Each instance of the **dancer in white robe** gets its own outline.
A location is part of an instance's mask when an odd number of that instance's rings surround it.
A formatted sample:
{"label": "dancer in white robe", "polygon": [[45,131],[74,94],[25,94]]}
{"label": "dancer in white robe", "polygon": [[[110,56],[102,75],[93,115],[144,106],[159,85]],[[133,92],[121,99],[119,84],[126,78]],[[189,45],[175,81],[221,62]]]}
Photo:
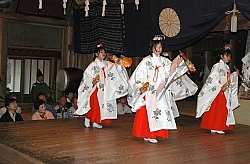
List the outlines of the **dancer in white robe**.
{"label": "dancer in white robe", "polygon": [[95,57],[94,61],[90,63],[88,67],[85,69],[81,83],[78,89],[78,108],[74,114],[77,115],[81,115],[85,114],[85,126],[90,128],[90,123],[93,123],[93,127],[98,128],[102,128],[101,123],[111,123],[111,119],[117,119],[117,108],[116,99],[123,96],[127,95],[128,87],[128,77],[126,69],[121,65],[104,60],[106,59],[106,54],[103,44],[98,44],[95,49]]}
{"label": "dancer in white robe", "polygon": [[208,77],[198,96],[196,118],[202,117],[202,121],[200,127],[206,129],[211,130],[211,133],[225,134],[224,130],[233,130],[233,125],[235,125],[235,121],[233,113],[233,110],[239,106],[237,93],[238,89],[238,76],[239,72],[238,70],[230,74],[230,70],[227,64],[231,58],[231,51],[230,46],[226,45],[222,50],[220,57],[220,61],[213,66],[209,76]]}
{"label": "dancer in white robe", "polygon": [[249,99],[250,82],[250,47],[249,50],[245,56],[243,57],[241,61],[242,61],[242,76],[243,74],[241,81],[242,79],[242,85],[244,88],[245,95],[244,96],[245,99]]}
{"label": "dancer in white robe", "polygon": [[[198,88],[196,84],[191,81],[188,76],[184,75],[188,70],[184,63],[183,59],[178,55],[172,62],[168,59],[162,56],[160,56],[162,52],[163,40],[163,36],[155,36],[150,42],[150,55],[146,57],[142,60],[134,71],[129,81],[131,88],[129,89],[129,93],[127,97],[129,105],[132,107],[131,111],[136,112],[132,133],[133,136],[141,138],[152,143],[156,143],[158,142],[156,138],[158,136],[164,138],[168,138],[168,129],[176,129],[176,123],[174,118],[180,116],[176,105],[174,99],[182,99],[192,95],[196,92]],[[174,93],[174,97],[172,96]]]}

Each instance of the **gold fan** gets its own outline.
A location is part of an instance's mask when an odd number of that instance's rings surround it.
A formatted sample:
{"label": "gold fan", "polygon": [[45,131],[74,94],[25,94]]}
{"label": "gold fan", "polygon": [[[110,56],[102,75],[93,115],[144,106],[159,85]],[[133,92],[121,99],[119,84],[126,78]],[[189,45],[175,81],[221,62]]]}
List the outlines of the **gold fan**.
{"label": "gold fan", "polygon": [[159,26],[163,34],[167,36],[168,37],[173,37],[177,35],[180,31],[180,20],[176,12],[171,8],[166,8],[162,10],[159,16]]}

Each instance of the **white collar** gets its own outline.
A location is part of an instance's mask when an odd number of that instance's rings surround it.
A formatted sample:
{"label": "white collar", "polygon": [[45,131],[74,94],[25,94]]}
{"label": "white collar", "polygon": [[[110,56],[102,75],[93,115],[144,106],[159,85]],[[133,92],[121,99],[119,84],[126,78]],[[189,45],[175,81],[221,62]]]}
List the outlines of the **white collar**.
{"label": "white collar", "polygon": [[160,55],[156,56],[153,52],[152,54],[153,62],[155,65],[159,65],[161,63],[161,59]]}

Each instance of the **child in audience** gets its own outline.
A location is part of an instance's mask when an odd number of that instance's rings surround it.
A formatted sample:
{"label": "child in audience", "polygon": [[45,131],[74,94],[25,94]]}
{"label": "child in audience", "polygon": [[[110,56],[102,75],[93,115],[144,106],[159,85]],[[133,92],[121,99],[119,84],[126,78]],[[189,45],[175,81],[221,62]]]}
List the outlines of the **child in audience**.
{"label": "child in audience", "polygon": [[131,109],[127,104],[127,100],[126,96],[124,96],[118,99],[117,107],[117,111],[118,115],[127,113],[131,114],[132,112],[131,113]]}
{"label": "child in audience", "polygon": [[73,91],[69,91],[65,92],[67,100],[66,105],[65,106],[69,109],[72,105],[72,99],[74,95]]}
{"label": "child in audience", "polygon": [[76,116],[74,114],[78,107],[77,102],[78,98],[77,97],[73,97],[72,100],[72,106],[69,108],[68,113],[69,118],[72,118]]}

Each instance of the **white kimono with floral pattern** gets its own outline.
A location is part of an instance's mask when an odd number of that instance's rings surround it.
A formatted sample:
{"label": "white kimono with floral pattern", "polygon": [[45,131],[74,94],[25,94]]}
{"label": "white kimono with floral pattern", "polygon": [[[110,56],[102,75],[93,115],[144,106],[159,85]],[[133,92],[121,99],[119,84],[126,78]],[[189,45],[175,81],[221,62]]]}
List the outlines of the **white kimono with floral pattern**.
{"label": "white kimono with floral pattern", "polygon": [[[210,73],[198,96],[197,105],[196,118],[197,118],[201,117],[203,113],[209,111],[211,105],[213,101],[221,90],[221,88],[227,81],[227,72],[230,73],[229,66],[222,60],[219,61],[219,62],[214,65]],[[234,125],[235,123],[234,115],[233,114],[233,110],[239,106],[237,93],[238,91],[238,76],[235,71],[230,76],[230,87],[224,91],[224,94],[226,98],[227,102],[226,106],[228,110],[228,113],[226,125]]]}
{"label": "white kimono with floral pattern", "polygon": [[[123,66],[112,63],[108,61],[101,61],[96,58],[96,60],[90,63],[90,64],[83,73],[83,77],[80,85],[78,89],[78,108],[74,114],[78,115],[82,115],[87,113],[90,109],[90,97],[97,87],[98,89],[97,95],[99,103],[101,116],[101,120],[108,119],[117,119],[117,106],[116,99],[123,96],[127,95],[128,87],[128,77],[126,69]],[[100,77],[100,81],[93,87],[92,81],[98,74]]]}
{"label": "white kimono with floral pattern", "polygon": [[[161,56],[158,57],[153,54],[153,56],[147,56],[142,60],[134,71],[129,81],[130,85],[128,97],[127,97],[129,105],[132,107],[131,111],[135,112],[139,109],[144,105],[146,105],[150,131],[155,131],[163,129],[177,129],[176,124],[174,118],[180,116],[174,99],[182,99],[189,96],[194,94],[197,90],[198,87],[190,80],[188,76],[184,75],[187,70],[187,68],[183,62],[177,67],[172,75],[169,75],[171,61]],[[147,91],[142,94],[140,93],[140,89],[144,83],[149,82],[149,87]],[[191,81],[190,85],[185,86],[187,78],[189,82]],[[166,92],[161,91],[165,87],[163,86],[168,86]],[[170,85],[166,85],[166,81],[171,81]],[[160,100],[158,96],[162,94],[161,98]],[[143,99],[144,95],[146,100]],[[174,94],[174,97],[171,95]],[[183,84],[183,80],[185,81]]]}

